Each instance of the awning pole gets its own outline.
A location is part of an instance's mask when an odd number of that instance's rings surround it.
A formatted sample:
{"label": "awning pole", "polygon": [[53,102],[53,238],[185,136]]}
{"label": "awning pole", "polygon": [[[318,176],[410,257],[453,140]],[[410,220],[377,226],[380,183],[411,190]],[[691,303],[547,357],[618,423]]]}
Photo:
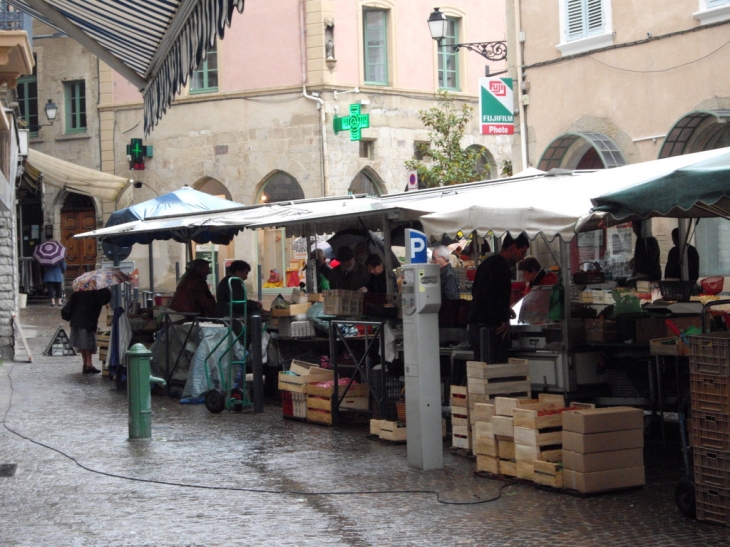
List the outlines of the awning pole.
{"label": "awning pole", "polygon": [[154,282],[153,259],[153,243],[151,240],[148,246],[149,262],[149,281],[150,291],[154,293]]}

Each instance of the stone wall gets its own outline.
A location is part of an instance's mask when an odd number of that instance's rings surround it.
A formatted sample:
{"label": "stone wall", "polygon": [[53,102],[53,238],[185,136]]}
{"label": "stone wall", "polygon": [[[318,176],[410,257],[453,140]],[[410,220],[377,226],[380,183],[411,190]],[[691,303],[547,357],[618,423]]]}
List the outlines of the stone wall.
{"label": "stone wall", "polygon": [[16,251],[15,244],[16,240],[14,214],[9,211],[1,211],[0,216],[0,360],[12,360],[14,356],[14,340],[13,318],[16,308],[17,267],[13,265],[17,262],[15,255]]}

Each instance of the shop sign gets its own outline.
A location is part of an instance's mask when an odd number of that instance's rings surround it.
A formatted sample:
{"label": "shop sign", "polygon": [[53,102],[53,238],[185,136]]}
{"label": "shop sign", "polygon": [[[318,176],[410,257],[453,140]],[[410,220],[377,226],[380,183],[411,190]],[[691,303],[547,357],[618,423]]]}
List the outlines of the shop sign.
{"label": "shop sign", "polygon": [[480,101],[479,105],[481,134],[488,135],[514,135],[513,91],[511,78],[490,77],[488,78],[479,78],[480,96]]}

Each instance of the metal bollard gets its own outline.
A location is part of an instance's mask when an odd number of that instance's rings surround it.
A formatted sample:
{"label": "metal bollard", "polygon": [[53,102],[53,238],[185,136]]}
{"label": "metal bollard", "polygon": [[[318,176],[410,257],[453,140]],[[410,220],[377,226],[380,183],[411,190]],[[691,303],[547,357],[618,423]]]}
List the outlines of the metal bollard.
{"label": "metal bollard", "polygon": [[127,380],[129,408],[128,406],[129,439],[151,439],[151,394],[150,383],[155,383],[165,386],[165,380],[152,376],[150,370],[151,352],[147,350],[143,344],[136,344],[125,353],[128,357],[128,376]]}

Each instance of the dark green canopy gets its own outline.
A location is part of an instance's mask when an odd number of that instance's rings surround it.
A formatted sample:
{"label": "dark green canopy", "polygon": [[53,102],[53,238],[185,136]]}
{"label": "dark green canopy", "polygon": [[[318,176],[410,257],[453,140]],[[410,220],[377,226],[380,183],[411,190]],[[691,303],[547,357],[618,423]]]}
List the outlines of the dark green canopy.
{"label": "dark green canopy", "polygon": [[723,217],[730,220],[730,148],[726,152],[658,176],[649,178],[641,182],[614,192],[607,193],[591,200],[594,205],[592,212],[610,215],[616,223],[635,219],[657,217],[688,218]]}

